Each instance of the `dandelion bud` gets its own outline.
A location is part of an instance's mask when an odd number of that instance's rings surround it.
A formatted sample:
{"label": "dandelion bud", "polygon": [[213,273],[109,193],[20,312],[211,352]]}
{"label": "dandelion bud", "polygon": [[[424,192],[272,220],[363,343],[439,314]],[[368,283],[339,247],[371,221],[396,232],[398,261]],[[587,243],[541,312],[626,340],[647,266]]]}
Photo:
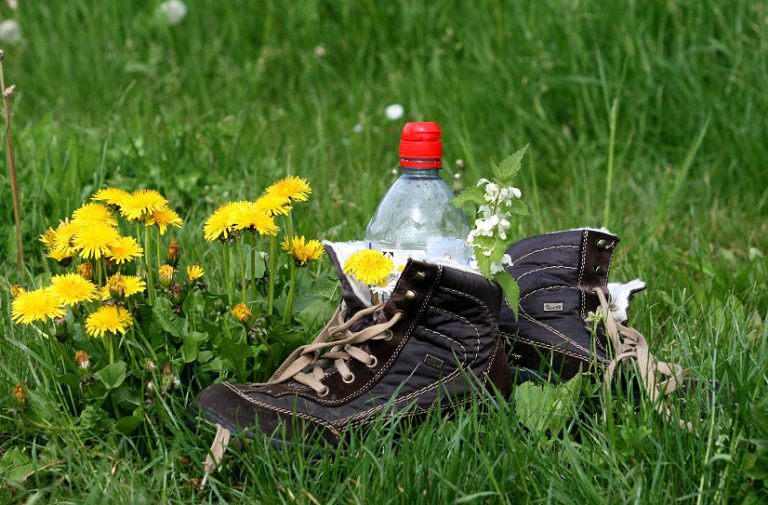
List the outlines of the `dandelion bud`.
{"label": "dandelion bud", "polygon": [[172,266],[177,267],[180,256],[181,245],[174,239],[171,239],[170,245],[169,245],[167,253],[167,263]]}
{"label": "dandelion bud", "polygon": [[107,284],[111,298],[115,300],[121,300],[125,295],[125,283],[120,273],[116,273],[109,279]]}
{"label": "dandelion bud", "polygon": [[168,287],[172,281],[175,271],[175,269],[172,265],[164,264],[158,269],[158,273],[161,283],[164,287]]}
{"label": "dandelion bud", "polygon": [[170,291],[172,303],[179,304],[184,300],[184,290],[182,286],[177,282],[173,282],[170,287]]}
{"label": "dandelion bud", "polygon": [[157,366],[155,362],[151,360],[147,359],[144,364],[145,370],[150,373],[156,370]]}
{"label": "dandelion bud", "polygon": [[25,387],[28,384],[23,383],[14,385],[13,394],[15,398],[16,398],[18,402],[23,403],[27,398],[27,393]]}
{"label": "dandelion bud", "polygon": [[232,310],[232,314],[239,322],[243,323],[247,323],[251,319],[252,315],[251,311],[246,305],[242,303],[238,303]]}
{"label": "dandelion bud", "polygon": [[89,262],[84,262],[77,266],[77,271],[80,276],[87,280],[91,281],[93,278],[93,265]]}
{"label": "dandelion bud", "polygon": [[85,369],[89,368],[91,363],[90,364],[89,355],[85,351],[77,350],[74,356],[74,360],[80,368]]}
{"label": "dandelion bud", "polygon": [[21,294],[25,293],[26,291],[25,289],[18,284],[15,284],[11,286],[10,291],[11,295],[15,298]]}

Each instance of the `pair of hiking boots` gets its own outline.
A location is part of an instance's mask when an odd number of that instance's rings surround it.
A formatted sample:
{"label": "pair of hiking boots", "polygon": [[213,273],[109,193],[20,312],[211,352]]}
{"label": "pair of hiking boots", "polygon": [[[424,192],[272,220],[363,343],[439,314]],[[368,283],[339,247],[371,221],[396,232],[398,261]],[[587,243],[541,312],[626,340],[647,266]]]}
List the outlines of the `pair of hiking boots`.
{"label": "pair of hiking boots", "polygon": [[638,281],[625,285],[613,285],[613,306],[607,302],[609,265],[619,237],[602,230],[578,229],[531,237],[514,244],[508,252],[512,260],[509,270],[520,286],[518,318],[504,302],[499,287],[469,268],[409,260],[386,303],[372,304],[369,289],[343,273],[342,264],[355,248],[354,243],[326,244],[326,250],[340,277],[343,303],[313,342],[296,349],[265,384],[217,383],[198,394],[195,410],[217,425],[217,433],[206,470],[210,471],[218,462],[232,432],[267,438],[277,448],[291,443],[310,446],[322,440],[335,447],[355,428],[366,426],[382,416],[404,415],[417,421],[433,408],[449,411],[478,399],[483,390],[508,398],[514,383],[539,377],[567,379],[582,370],[607,369],[610,373],[619,361],[634,358],[644,387],[653,398],[672,390],[682,379],[682,369],[654,360],[641,334],[624,326],[629,296],[645,286]]}

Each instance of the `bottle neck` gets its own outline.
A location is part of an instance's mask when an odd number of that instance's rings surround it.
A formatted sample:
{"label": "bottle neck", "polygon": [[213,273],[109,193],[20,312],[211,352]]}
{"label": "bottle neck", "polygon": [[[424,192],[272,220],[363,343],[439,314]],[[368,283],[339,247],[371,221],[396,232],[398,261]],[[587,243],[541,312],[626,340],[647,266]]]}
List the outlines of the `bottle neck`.
{"label": "bottle neck", "polygon": [[414,168],[404,167],[400,166],[400,175],[409,178],[420,178],[427,179],[440,178],[439,172],[440,168]]}

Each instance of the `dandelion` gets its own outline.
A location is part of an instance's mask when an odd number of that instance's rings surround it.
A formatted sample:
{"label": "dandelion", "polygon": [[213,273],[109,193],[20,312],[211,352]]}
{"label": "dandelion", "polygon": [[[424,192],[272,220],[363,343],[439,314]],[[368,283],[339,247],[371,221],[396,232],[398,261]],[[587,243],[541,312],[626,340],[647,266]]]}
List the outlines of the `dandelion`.
{"label": "dandelion", "polygon": [[197,264],[190,265],[186,267],[186,271],[188,279],[191,283],[203,277],[205,273],[203,269],[200,265],[196,263]]}
{"label": "dandelion", "polygon": [[306,241],[304,236],[299,237],[294,237],[289,241],[287,237],[281,244],[281,247],[292,256],[297,265],[303,267],[310,261],[316,260],[322,255],[323,251],[322,245],[319,241],[315,240]]}
{"label": "dandelion", "polygon": [[26,292],[26,290],[18,284],[15,284],[10,287],[10,292],[13,298],[15,298],[22,294]]}
{"label": "dandelion", "polygon": [[132,192],[128,197],[123,199],[120,205],[120,214],[130,221],[143,219],[153,212],[167,208],[168,201],[156,190],[144,189]]}
{"label": "dandelion", "polygon": [[76,235],[74,236],[73,243],[74,248],[79,251],[82,257],[88,259],[98,259],[104,256],[109,256],[111,245],[120,239],[120,236],[116,229],[106,225],[91,225],[78,227]]}
{"label": "dandelion", "polygon": [[204,225],[204,239],[210,242],[220,239],[227,239],[233,225],[233,216],[238,210],[250,202],[228,202],[219,207],[209,216]]}
{"label": "dandelion", "polygon": [[65,220],[60,222],[55,230],[49,228],[40,239],[44,244],[48,245],[48,256],[59,261],[72,256],[77,253],[78,249],[74,244],[75,237],[78,233],[78,227],[75,223]]}
{"label": "dandelion", "polygon": [[105,286],[106,290],[102,295],[106,294],[105,298],[114,297],[115,299],[128,298],[136,294],[141,293],[145,290],[146,286],[145,282],[139,276],[121,275],[120,273],[116,273],[108,279]]}
{"label": "dandelion", "polygon": [[86,333],[93,337],[103,337],[106,333],[118,334],[116,333],[124,334],[133,322],[131,314],[125,309],[119,306],[111,305],[104,305],[89,315],[86,321]]}
{"label": "dandelion", "polygon": [[253,203],[247,201],[247,204],[239,206],[234,210],[232,217],[233,229],[237,231],[246,229],[257,232],[261,235],[276,235],[279,229],[275,223],[273,218],[264,211],[260,209]]}
{"label": "dandelion", "polygon": [[166,255],[168,263],[174,266],[177,266],[180,256],[181,247],[178,241],[171,239]]}
{"label": "dandelion", "polygon": [[291,201],[288,197],[275,194],[266,193],[260,197],[254,202],[254,206],[258,209],[263,211],[270,216],[287,215],[291,210]]}
{"label": "dandelion", "polygon": [[170,25],[173,26],[178,25],[183,20],[187,13],[187,6],[182,0],[168,0],[160,5],[157,10],[158,15]]}
{"label": "dandelion", "polygon": [[273,184],[267,188],[266,193],[287,198],[293,201],[307,201],[312,191],[308,182],[303,178],[293,176],[289,176]]}
{"label": "dandelion", "polygon": [[56,275],[51,278],[51,286],[49,290],[60,305],[73,305],[85,301],[89,301],[95,298],[97,291],[96,287],[91,281],[84,279],[79,273],[70,273],[72,274]]}
{"label": "dandelion", "polygon": [[129,236],[127,237],[120,237],[109,245],[107,257],[119,265],[129,261],[136,257],[140,257],[143,253],[143,249],[134,237]]}
{"label": "dandelion", "polygon": [[35,321],[53,318],[62,317],[65,313],[61,304],[52,293],[49,288],[42,288],[37,290],[21,293],[12,301],[12,318],[16,323],[29,324]]}
{"label": "dandelion", "polygon": [[168,284],[172,281],[175,273],[175,269],[173,266],[166,264],[159,266],[158,273],[159,277],[162,282]]}
{"label": "dandelion", "polygon": [[244,323],[248,321],[252,316],[250,309],[243,303],[237,303],[232,310],[232,314],[239,322]]}
{"label": "dandelion", "polygon": [[19,403],[23,403],[27,397],[27,393],[25,387],[27,383],[21,384],[15,384],[13,390],[13,394],[16,399]]}
{"label": "dandelion", "polygon": [[102,201],[108,204],[120,207],[124,201],[131,197],[130,193],[124,190],[110,187],[98,191],[92,198],[93,200]]}
{"label": "dandelion", "polygon": [[89,281],[93,280],[93,265],[89,262],[83,262],[76,267],[77,272],[80,276]]}
{"label": "dandelion", "polygon": [[146,226],[157,225],[161,236],[164,235],[168,226],[172,226],[178,228],[182,227],[183,221],[176,212],[168,208],[164,208],[152,212],[146,216]]}
{"label": "dandelion", "polygon": [[86,351],[81,350],[76,351],[74,356],[74,360],[81,369],[86,369],[90,367],[90,361],[89,356]]}
{"label": "dandelion", "polygon": [[115,217],[108,207],[98,203],[88,203],[73,211],[73,222],[76,226],[101,225],[105,225],[113,227],[117,225],[117,221]]}
{"label": "dandelion", "polygon": [[385,115],[388,120],[393,121],[399,120],[403,117],[404,113],[404,109],[402,105],[397,103],[389,105],[385,109]]}
{"label": "dandelion", "polygon": [[395,267],[390,258],[378,251],[365,249],[352,254],[345,263],[343,269],[344,273],[351,274],[362,283],[370,285],[382,285]]}
{"label": "dandelion", "polygon": [[22,39],[22,34],[20,24],[14,20],[11,19],[0,22],[0,41],[12,44],[18,43]]}

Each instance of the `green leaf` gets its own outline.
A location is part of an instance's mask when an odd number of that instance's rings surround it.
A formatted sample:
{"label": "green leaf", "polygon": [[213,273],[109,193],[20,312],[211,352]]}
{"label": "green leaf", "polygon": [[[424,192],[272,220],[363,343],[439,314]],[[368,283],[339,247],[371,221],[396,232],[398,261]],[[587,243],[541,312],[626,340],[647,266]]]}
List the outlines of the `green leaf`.
{"label": "green leaf", "polygon": [[508,271],[504,270],[494,275],[494,280],[498,283],[502,290],[506,299],[507,303],[512,310],[517,320],[518,315],[519,287],[516,281]]}
{"label": "green leaf", "polygon": [[200,343],[201,344],[208,340],[208,333],[191,332],[183,336],[183,343],[181,351],[182,353],[182,358],[185,363],[190,363],[198,359]]}
{"label": "green leaf", "polygon": [[485,193],[483,189],[478,187],[473,187],[464,190],[450,202],[457,208],[463,208],[472,205],[479,207],[479,206],[487,204],[484,197]]}
{"label": "green leaf", "polygon": [[517,199],[511,201],[509,205],[505,209],[512,214],[524,216],[529,216],[530,212],[528,206],[525,201]]}
{"label": "green leaf", "polygon": [[163,330],[178,338],[182,338],[186,328],[186,320],[180,319],[172,310],[171,303],[167,298],[158,297],[152,309],[153,314],[156,320]]}
{"label": "green leaf", "polygon": [[115,389],[122,384],[126,377],[126,371],[127,367],[125,362],[119,361],[106,366],[94,374],[97,379],[103,383],[107,390]]}
{"label": "green leaf", "polygon": [[502,185],[508,184],[513,177],[519,172],[522,166],[521,164],[529,145],[526,146],[506,158],[496,167],[493,168],[494,175]]}
{"label": "green leaf", "polygon": [[139,427],[143,421],[143,417],[138,415],[134,415],[130,416],[127,416],[120,419],[114,424],[114,428],[121,433],[125,435],[129,435]]}
{"label": "green leaf", "polygon": [[29,456],[16,447],[12,447],[11,449],[7,450],[0,460],[0,476],[11,481],[23,482],[27,477],[35,472],[36,468]]}
{"label": "green leaf", "polygon": [[520,422],[530,430],[536,432],[548,431],[552,436],[556,436],[563,429],[570,418],[575,416],[575,409],[581,390],[582,374],[578,374],[567,382],[558,386],[548,383],[537,385],[530,382],[526,382],[518,386],[515,390],[515,410]]}

